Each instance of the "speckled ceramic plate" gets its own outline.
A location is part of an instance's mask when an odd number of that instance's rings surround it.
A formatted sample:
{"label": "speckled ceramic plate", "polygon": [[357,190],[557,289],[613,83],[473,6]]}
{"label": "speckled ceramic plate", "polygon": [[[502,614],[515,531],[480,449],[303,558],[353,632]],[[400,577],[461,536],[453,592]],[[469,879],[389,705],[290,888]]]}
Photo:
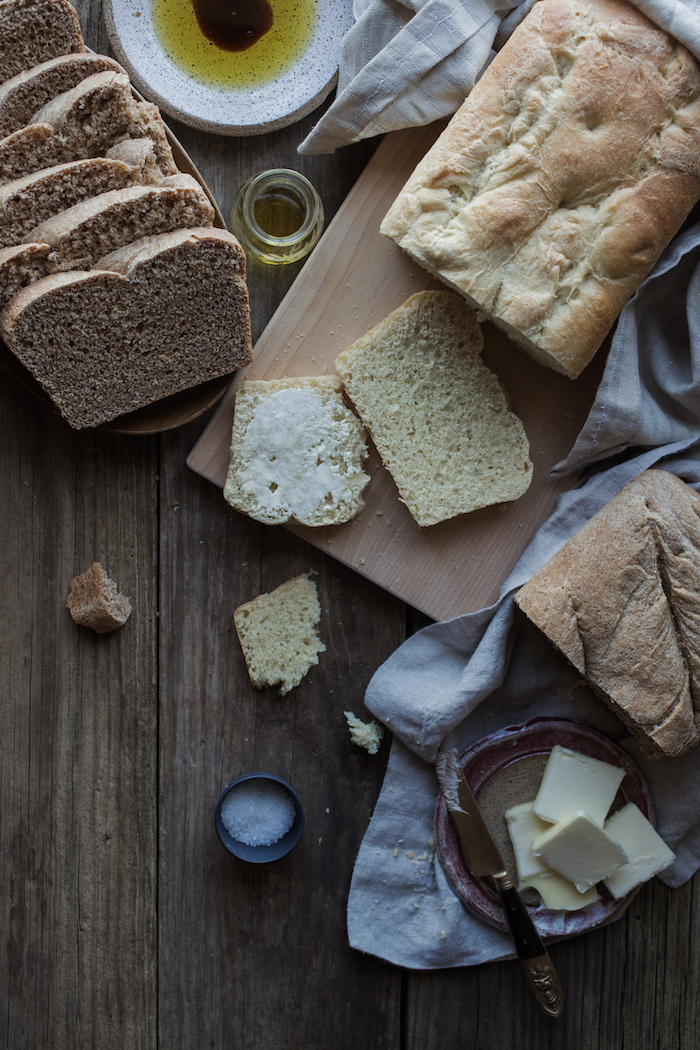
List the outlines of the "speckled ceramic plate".
{"label": "speckled ceramic plate", "polygon": [[[200,30],[191,0],[104,0],[103,10],[110,40],[116,57],[128,71],[136,88],[165,112],[188,125],[223,135],[241,136],[273,131],[296,121],[319,106],[337,82],[341,39],[353,24],[352,0],[270,0],[275,18],[272,29],[245,52],[228,52],[212,46]],[[289,45],[293,50],[285,54],[288,19],[303,20],[307,31]],[[182,18],[182,31],[164,44],[161,24],[178,27]]]}
{"label": "speckled ceramic plate", "polygon": [[[617,809],[628,802],[634,802],[651,823],[655,820],[652,799],[639,769],[627,753],[611,740],[589,726],[568,720],[542,718],[501,730],[477,742],[460,756],[462,767],[509,871],[515,872],[515,861],[504,814],[511,806],[534,799],[550,750],[556,744],[625,769],[625,775],[612,808]],[[508,931],[498,895],[485,882],[473,875],[467,866],[444,800],[440,795],[435,816],[436,851],[450,887],[468,909],[497,928]],[[524,891],[523,898],[541,937],[557,937],[581,933],[611,920],[626,907],[635,891],[618,902],[600,885],[600,901],[577,911],[565,912],[545,909],[535,891]]]}

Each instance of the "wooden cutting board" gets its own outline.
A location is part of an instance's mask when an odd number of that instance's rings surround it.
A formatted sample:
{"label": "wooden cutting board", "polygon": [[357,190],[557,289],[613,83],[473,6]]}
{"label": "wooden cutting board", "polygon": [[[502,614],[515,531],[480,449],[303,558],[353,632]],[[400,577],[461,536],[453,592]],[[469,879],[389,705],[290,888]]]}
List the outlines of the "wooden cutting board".
{"label": "wooden cutting board", "polygon": [[[393,481],[373,449],[365,467],[372,478],[364,493],[365,507],[351,523],[315,529],[296,525],[284,526],[438,621],[482,608],[493,601],[518,558],[552,510],[558,495],[573,485],[578,477],[550,478],[550,469],[567,456],[590,409],[604,364],[604,350],[576,382],[535,364],[491,324],[486,324],[484,362],[499,375],[527,432],[534,469],[533,481],[527,493],[515,502],[485,509],[428,528],[417,526],[399,498]],[[286,376],[309,376],[334,372],[334,358],[417,290],[441,286],[378,232],[381,221],[410,173],[442,129],[433,125],[386,136],[256,344],[253,363],[240,373],[187,459],[188,466],[222,488],[226,477],[236,384],[243,378],[270,379]]]}

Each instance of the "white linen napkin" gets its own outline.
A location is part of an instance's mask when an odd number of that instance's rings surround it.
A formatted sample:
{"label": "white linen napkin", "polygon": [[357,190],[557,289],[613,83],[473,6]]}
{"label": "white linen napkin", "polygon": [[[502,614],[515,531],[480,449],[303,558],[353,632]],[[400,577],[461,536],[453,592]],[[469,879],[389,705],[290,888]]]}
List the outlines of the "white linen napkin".
{"label": "white linen napkin", "polygon": [[349,942],[355,948],[406,968],[430,969],[468,965],[514,956],[510,937],[468,912],[449,887],[434,849],[433,824],[439,789],[433,762],[440,745],[464,748],[494,731],[540,716],[562,716],[590,725],[619,742],[637,762],[649,786],[654,803],[658,832],[676,853],[676,861],[658,877],[671,887],[683,884],[700,866],[700,748],[676,758],[648,758],[621,722],[515,606],[512,595],[593,514],[640,471],[655,466],[672,471],[700,491],[700,436],[664,448],[651,450],[596,473],[560,499],[555,511],[522,556],[493,607],[427,627],[407,640],[375,673],[366,692],[365,705],[395,734],[382,790],[354,866],[347,911]]}
{"label": "white linen napkin", "polygon": [[[401,128],[425,125],[453,114],[459,107],[487,64],[536,0],[353,0],[355,23],[342,42],[336,99],[298,148],[301,154],[330,153],[344,145]],[[631,0],[636,6],[700,57],[700,0]]]}

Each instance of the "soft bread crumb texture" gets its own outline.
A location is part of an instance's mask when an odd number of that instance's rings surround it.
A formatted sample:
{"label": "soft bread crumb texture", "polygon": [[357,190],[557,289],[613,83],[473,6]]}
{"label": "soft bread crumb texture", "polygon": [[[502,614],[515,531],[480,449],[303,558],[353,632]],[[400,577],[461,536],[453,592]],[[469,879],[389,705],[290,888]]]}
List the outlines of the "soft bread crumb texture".
{"label": "soft bread crumb texture", "polygon": [[604,506],[515,594],[516,605],[543,631],[635,734],[644,750],[651,756],[677,756],[694,748],[700,740],[700,495],[675,475],[659,469],[642,472]]}
{"label": "soft bread crumb texture", "polygon": [[367,750],[370,755],[378,752],[384,731],[382,726],[374,720],[368,723],[361,720],[352,711],[345,711],[344,714],[348,724],[351,740],[355,744]]}
{"label": "soft bread crumb texture", "polygon": [[340,379],[336,376],[244,381],[237,390],[230,453],[230,462],[223,496],[232,507],[265,524],[280,524],[291,520],[311,527],[343,523],[354,517],[363,506],[362,493],[370,478],[361,467],[367,453],[366,435],[361,423],[344,403]]}
{"label": "soft bread crumb texture", "polygon": [[480,361],[484,340],[474,312],[459,295],[449,291],[418,292],[336,359],[336,368],[347,394],[372,437],[383,462],[396,483],[400,496],[418,525],[427,526],[490,505],[518,499],[529,487],[533,472],[527,437],[521,421],[510,409],[507,396],[497,376]]}
{"label": "soft bread crumb texture", "polygon": [[75,622],[90,628],[98,633],[106,633],[122,626],[128,618],[132,609],[129,599],[118,591],[116,584],[110,579],[100,563],[94,562],[88,570],[71,581],[69,594],[66,604]]}
{"label": "soft bread crumb texture", "polygon": [[284,696],[297,686],[310,668],[319,663],[319,654],[327,649],[319,637],[316,628],[322,617],[316,585],[307,572],[282,584],[270,593],[265,593],[235,609],[234,622],[251,681],[257,688],[280,685],[280,694]]}
{"label": "soft bread crumb texture", "polygon": [[0,5],[0,81],[5,81],[22,71],[61,54],[86,51],[76,10],[65,0],[1,0]]}
{"label": "soft bread crumb texture", "polygon": [[700,66],[688,51],[624,0],[539,0],[507,41],[438,140],[415,170],[382,223],[381,230],[426,269],[465,296],[501,327],[540,363],[575,379],[595,354],[625,303],[642,281],[700,196]]}
{"label": "soft bread crumb texture", "polygon": [[83,79],[97,72],[108,70],[125,73],[124,69],[113,59],[107,56],[85,51],[60,55],[34,65],[30,68],[23,70],[0,85],[0,138],[5,137],[29,123],[35,113],[56,96],[78,85]]}

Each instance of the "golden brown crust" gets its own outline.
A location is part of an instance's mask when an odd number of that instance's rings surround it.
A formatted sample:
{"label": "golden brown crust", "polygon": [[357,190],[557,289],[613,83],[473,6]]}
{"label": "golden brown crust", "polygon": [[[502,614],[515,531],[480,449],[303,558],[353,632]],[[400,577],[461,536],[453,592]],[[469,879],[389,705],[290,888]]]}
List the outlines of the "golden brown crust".
{"label": "golden brown crust", "polygon": [[700,67],[688,52],[624,0],[539,0],[494,60],[429,153],[418,166],[384,220],[382,230],[418,262],[485,311],[540,361],[574,379],[590,361],[627,299],[639,285],[700,195]]}
{"label": "golden brown crust", "polygon": [[515,602],[561,651],[621,717],[651,754],[680,755],[700,741],[700,496],[676,476],[660,469],[642,472],[595,515],[516,593]]}

